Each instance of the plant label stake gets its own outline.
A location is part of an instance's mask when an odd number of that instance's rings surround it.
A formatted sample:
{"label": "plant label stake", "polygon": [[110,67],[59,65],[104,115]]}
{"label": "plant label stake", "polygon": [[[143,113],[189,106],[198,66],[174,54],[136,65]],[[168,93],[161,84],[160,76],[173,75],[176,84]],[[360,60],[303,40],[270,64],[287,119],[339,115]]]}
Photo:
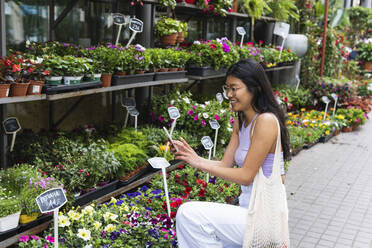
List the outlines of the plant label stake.
{"label": "plant label stake", "polygon": [[[173,121],[171,128],[170,135],[171,138],[176,125],[176,121],[180,116],[180,115],[179,111],[177,107],[169,107],[168,109],[168,113],[170,117]],[[167,152],[169,147],[169,143],[167,143],[166,150],[165,152]]]}
{"label": "plant label stake", "polygon": [[335,101],[334,106],[332,117],[334,117],[337,105],[338,98],[337,94],[333,93],[332,92],[331,96],[334,100]]}
{"label": "plant label stake", "polygon": [[129,25],[129,29],[133,31],[132,35],[126,46],[127,49],[135,37],[137,33],[141,33],[143,30],[143,22],[140,20],[135,18],[131,18],[130,21]]}
{"label": "plant label stake", "polygon": [[128,107],[127,109],[129,113],[129,115],[133,116],[134,118],[135,116],[135,123],[134,127],[137,132],[137,122],[139,113],[137,109],[134,107]]}
{"label": "plant label stake", "polygon": [[135,102],[134,98],[129,98],[123,97],[121,102],[122,106],[126,108],[127,111],[125,120],[124,125],[125,128],[127,125],[128,120],[129,116],[128,106],[129,107],[134,107],[136,106],[136,102]]}
{"label": "plant label stake", "polygon": [[3,121],[3,127],[5,131],[6,134],[12,134],[12,140],[10,148],[10,152],[12,152],[14,147],[16,137],[16,133],[21,129],[21,127],[19,123],[17,118],[15,117],[10,117]]}
{"label": "plant label stake", "polygon": [[287,37],[289,32],[290,24],[282,22],[276,22],[275,25],[273,33],[276,35],[281,36],[283,38],[282,45],[281,45],[279,58],[280,60],[282,52],[284,44],[284,43]]}
{"label": "plant label stake", "polygon": [[326,108],[325,108],[323,120],[327,119],[326,118],[326,114],[328,109],[328,105],[330,102],[329,98],[326,96],[322,96],[321,100],[325,103],[326,103]]}
{"label": "plant label stake", "polygon": [[296,91],[295,89],[296,93],[298,89],[300,84],[300,79],[298,75],[296,75],[296,82],[297,80]]}
{"label": "plant label stake", "polygon": [[210,120],[209,123],[212,129],[216,130],[215,132],[215,136],[213,150],[213,156],[214,158],[216,154],[217,138],[218,134],[218,130],[220,127],[220,126],[217,120]]}
{"label": "plant label stake", "polygon": [[119,13],[115,13],[111,15],[113,15],[113,20],[114,24],[118,25],[119,27],[117,36],[115,44],[117,46],[118,44],[121,31],[123,25],[125,25],[125,16],[123,14]]}
{"label": "plant label stake", "polygon": [[162,170],[163,180],[164,188],[166,199],[167,209],[169,218],[171,216],[169,196],[167,183],[166,176],[166,168],[170,166],[169,162],[163,157],[154,157],[149,159],[148,160],[148,161],[153,168]]}
{"label": "plant label stake", "polygon": [[221,93],[217,93],[216,96],[217,99],[220,104],[222,104],[223,100],[223,95]]}
{"label": "plant label stake", "polygon": [[58,248],[58,216],[59,208],[63,206],[67,201],[64,191],[62,188],[53,188],[46,191],[41,194],[36,198],[36,202],[42,214],[43,213],[47,213],[53,211],[54,219],[54,241],[55,239],[54,246],[56,248]]}
{"label": "plant label stake", "polygon": [[239,35],[241,35],[240,49],[241,48],[242,48],[244,37],[246,33],[245,29],[243,27],[239,26],[237,27],[236,28],[236,29]]}
{"label": "plant label stake", "polygon": [[[201,142],[204,148],[209,151],[209,155],[208,159],[211,160],[212,149],[213,147],[213,143],[210,137],[208,136],[204,136],[203,138],[202,136]],[[207,173],[206,182],[210,181],[209,180],[209,173]]]}

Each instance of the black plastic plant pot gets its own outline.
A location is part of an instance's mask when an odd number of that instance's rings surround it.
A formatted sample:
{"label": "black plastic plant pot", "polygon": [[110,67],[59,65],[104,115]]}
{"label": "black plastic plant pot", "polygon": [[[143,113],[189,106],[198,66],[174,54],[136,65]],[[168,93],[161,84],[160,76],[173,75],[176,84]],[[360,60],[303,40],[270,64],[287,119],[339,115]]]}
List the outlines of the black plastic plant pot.
{"label": "black plastic plant pot", "polygon": [[129,84],[145,82],[154,81],[154,77],[155,73],[145,73],[143,74],[127,75],[121,76],[117,75],[113,75],[111,83],[112,86],[119,85]]}
{"label": "black plastic plant pot", "polygon": [[208,76],[212,76],[226,73],[228,69],[224,68],[220,68],[220,69],[216,71],[213,67],[209,66],[205,66],[203,67],[188,67],[187,70],[187,75],[199,76],[204,77]]}
{"label": "black plastic plant pot", "polygon": [[99,198],[116,190],[117,188],[118,180],[116,180],[114,181],[109,183],[95,190],[79,196],[75,199],[74,205],[77,206],[82,206],[87,204]]}
{"label": "black plastic plant pot", "polygon": [[155,75],[155,81],[166,80],[176,79],[185,78],[186,71],[174,71],[170,72],[156,72]]}

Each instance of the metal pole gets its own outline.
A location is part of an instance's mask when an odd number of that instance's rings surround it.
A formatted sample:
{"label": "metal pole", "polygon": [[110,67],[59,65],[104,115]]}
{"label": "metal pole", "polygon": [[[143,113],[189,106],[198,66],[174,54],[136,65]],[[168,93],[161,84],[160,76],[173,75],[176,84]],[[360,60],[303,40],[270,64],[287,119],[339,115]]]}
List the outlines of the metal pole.
{"label": "metal pole", "polygon": [[0,37],[0,57],[6,56],[6,34],[5,17],[5,0],[0,0]]}
{"label": "metal pole", "polygon": [[54,12],[55,6],[55,0],[51,0],[49,4],[49,41],[54,41],[55,39],[55,30],[54,26],[55,18],[55,10]]}
{"label": "metal pole", "polygon": [[324,22],[323,38],[322,43],[322,53],[321,60],[320,77],[324,76],[323,75],[325,59],[325,53],[326,41],[326,37],[328,18],[328,12],[329,0],[326,0],[325,5]]}

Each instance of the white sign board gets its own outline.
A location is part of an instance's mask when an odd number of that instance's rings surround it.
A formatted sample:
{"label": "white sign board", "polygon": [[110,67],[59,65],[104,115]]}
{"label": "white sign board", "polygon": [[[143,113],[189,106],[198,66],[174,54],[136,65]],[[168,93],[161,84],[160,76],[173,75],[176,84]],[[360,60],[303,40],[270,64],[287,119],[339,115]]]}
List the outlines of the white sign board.
{"label": "white sign board", "polygon": [[239,26],[237,27],[236,28],[236,29],[239,35],[243,35],[243,37],[246,33],[245,29],[243,27]]}
{"label": "white sign board", "polygon": [[176,119],[180,117],[180,115],[179,111],[177,107],[169,107],[168,110],[169,115],[171,119]]}
{"label": "white sign board", "polygon": [[216,96],[216,97],[218,101],[218,102],[222,104],[223,100],[223,95],[221,93],[217,93]]}
{"label": "white sign board", "polygon": [[119,13],[116,13],[112,14],[114,24],[121,25],[125,24],[125,16],[123,14]]}
{"label": "white sign board", "polygon": [[41,194],[36,198],[36,202],[40,209],[41,213],[47,213],[52,211],[57,210],[64,205],[67,201],[67,199],[62,188],[54,188],[46,191]]}
{"label": "white sign board", "polygon": [[136,106],[136,102],[135,102],[134,98],[127,98],[123,97],[121,102],[122,104],[122,106],[127,107],[134,107]]}
{"label": "white sign board", "polygon": [[206,136],[202,137],[201,141],[203,145],[206,150],[211,150],[213,147],[213,143],[210,137],[209,136]]}
{"label": "white sign board", "polygon": [[219,129],[220,127],[220,126],[217,120],[210,120],[209,123],[212,129]]}
{"label": "white sign board", "polygon": [[273,33],[276,35],[283,37],[284,40],[288,35],[290,27],[290,24],[282,22],[276,22],[275,25]]}
{"label": "white sign board", "polygon": [[332,92],[331,97],[336,101],[338,98],[337,94],[333,93]]}
{"label": "white sign board", "polygon": [[322,96],[321,100],[325,103],[328,104],[330,101],[328,97],[326,96]]}
{"label": "white sign board", "polygon": [[138,110],[134,107],[128,107],[127,109],[130,115],[133,116],[138,116],[139,114]]}
{"label": "white sign board", "polygon": [[170,163],[163,157],[154,157],[149,159],[148,160],[148,161],[153,168],[158,169],[166,168],[170,166]]}

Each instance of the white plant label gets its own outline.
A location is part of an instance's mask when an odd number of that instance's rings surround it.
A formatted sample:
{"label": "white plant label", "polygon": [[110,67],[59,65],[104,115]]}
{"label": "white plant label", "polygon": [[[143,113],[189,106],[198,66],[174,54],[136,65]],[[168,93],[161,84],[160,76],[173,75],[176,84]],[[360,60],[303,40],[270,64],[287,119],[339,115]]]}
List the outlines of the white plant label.
{"label": "white plant label", "polygon": [[245,29],[243,27],[239,26],[237,27],[236,28],[236,29],[239,35],[245,35],[246,33]]}
{"label": "white plant label", "polygon": [[202,136],[201,142],[206,150],[211,150],[213,147],[213,143],[210,137],[208,136],[204,136],[203,138]]}
{"label": "white plant label", "polygon": [[221,93],[217,93],[216,96],[217,99],[220,104],[222,104],[223,100],[223,95]]}
{"label": "white plant label", "polygon": [[179,111],[177,107],[170,107],[169,106],[168,111],[170,118],[175,120],[179,118],[180,116],[180,115]]}
{"label": "white plant label", "polygon": [[40,86],[36,85],[37,86],[33,86],[32,94],[33,93],[38,93],[40,90]]}
{"label": "white plant label", "polygon": [[338,98],[337,94],[333,93],[332,92],[331,97],[335,100],[339,99]]}
{"label": "white plant label", "polygon": [[276,35],[283,37],[284,40],[288,35],[290,27],[290,24],[282,22],[276,22],[275,25],[273,33]]}
{"label": "white plant label", "polygon": [[153,168],[157,169],[166,168],[170,166],[170,163],[163,157],[154,157],[149,159],[148,160],[148,161]]}
{"label": "white plant label", "polygon": [[138,110],[134,107],[129,107],[127,108],[130,115],[133,116],[138,116],[139,114]]}
{"label": "white plant label", "polygon": [[325,103],[328,104],[330,101],[328,97],[326,96],[322,96],[321,100]]}
{"label": "white plant label", "polygon": [[220,126],[217,120],[210,120],[209,123],[212,129],[219,129],[220,127]]}
{"label": "white plant label", "polygon": [[127,98],[123,97],[122,100],[122,106],[127,107],[135,107],[136,105],[136,103],[134,99],[132,98]]}
{"label": "white plant label", "polygon": [[9,89],[7,89],[6,94],[6,96],[9,96]]}

